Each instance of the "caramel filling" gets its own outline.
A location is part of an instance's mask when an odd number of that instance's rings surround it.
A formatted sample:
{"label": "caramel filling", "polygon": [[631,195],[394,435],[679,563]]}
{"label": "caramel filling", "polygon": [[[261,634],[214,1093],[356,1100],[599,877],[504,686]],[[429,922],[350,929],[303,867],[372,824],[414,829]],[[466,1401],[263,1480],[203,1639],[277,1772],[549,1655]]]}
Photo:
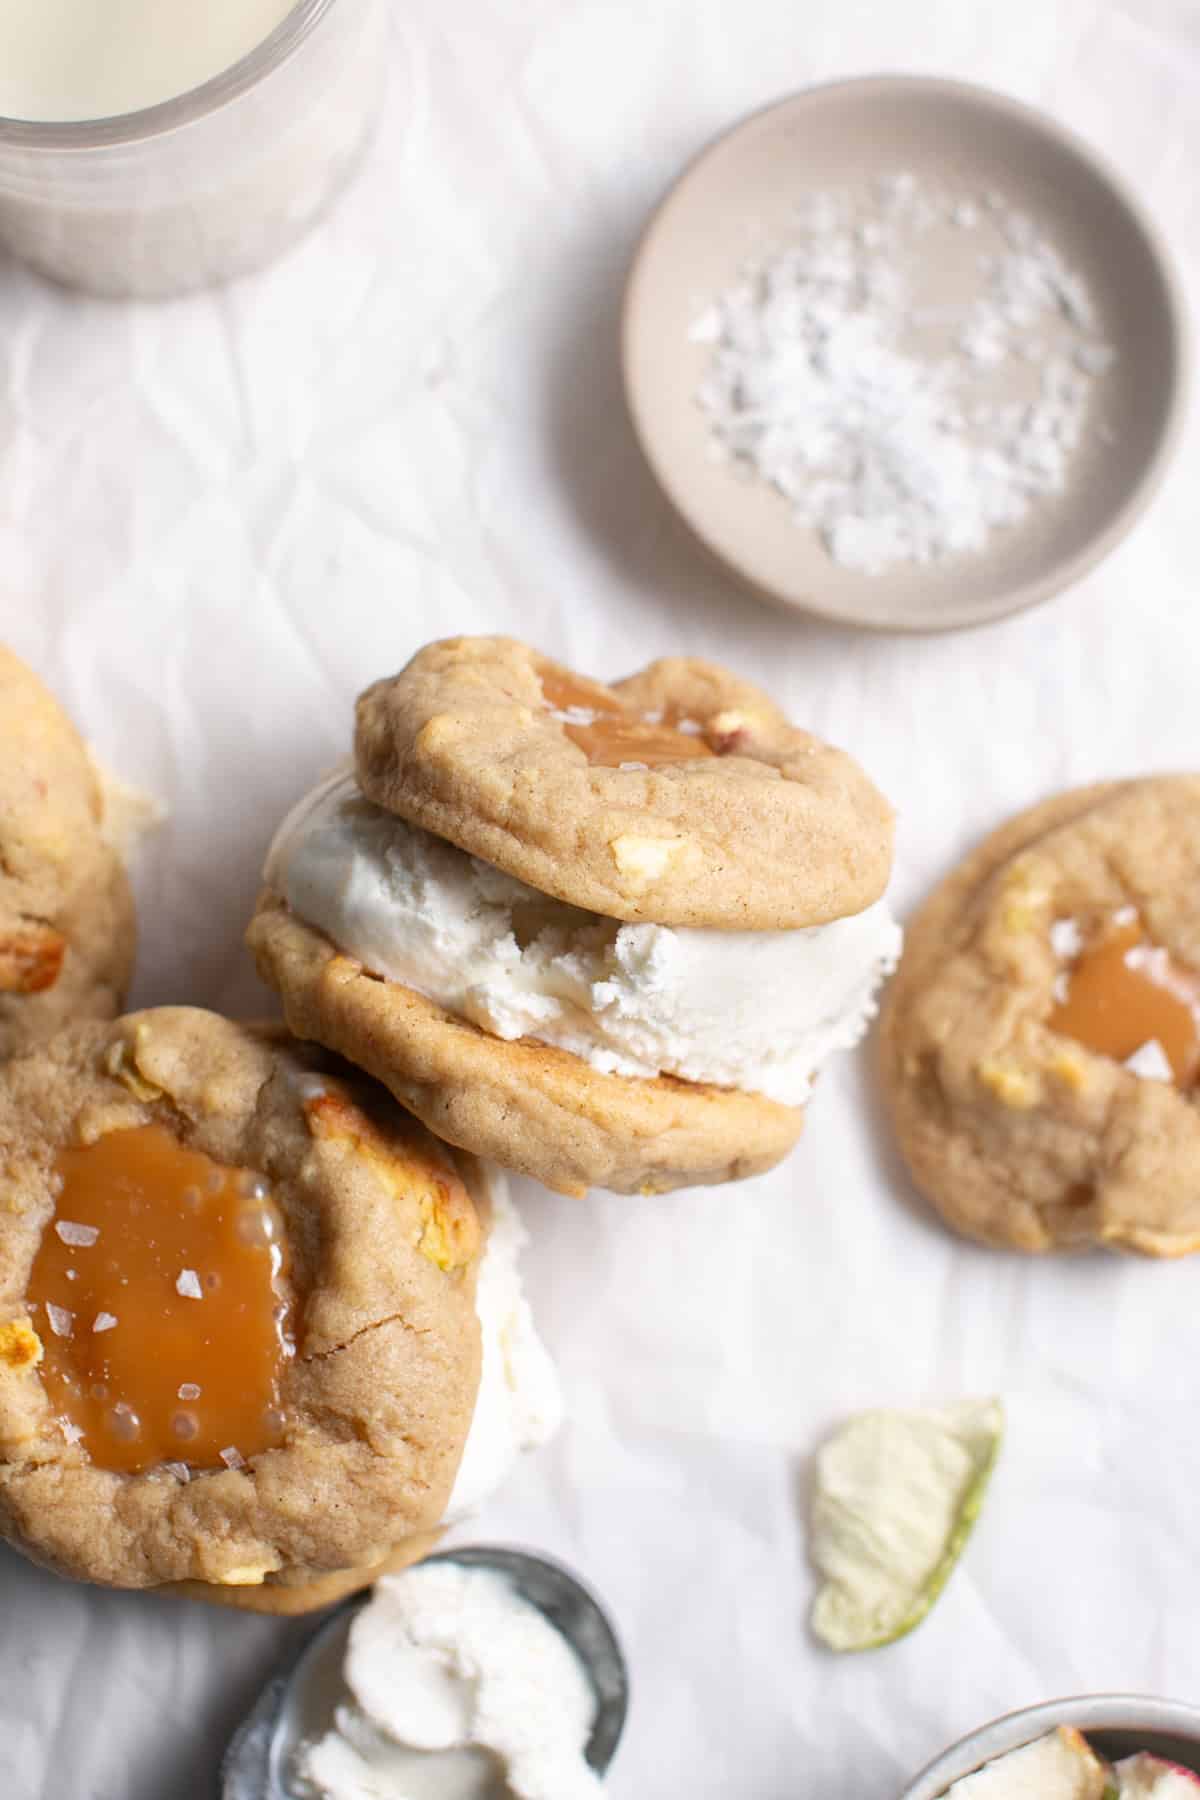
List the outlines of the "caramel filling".
{"label": "caramel filling", "polygon": [[557,673],[547,672],[542,678],[543,695],[549,707],[566,716],[563,721],[564,734],[585,753],[593,766],[617,767],[627,763],[641,763],[649,767],[713,756],[713,751],[698,730],[691,734],[673,724],[637,716],[597,686]]}
{"label": "caramel filling", "polygon": [[40,1371],[52,1406],[70,1440],[80,1443],[98,1467],[133,1474],[164,1464],[200,1469],[233,1467],[282,1441],[280,1381],[284,1359],[292,1353],[284,1282],[287,1260],[280,1217],[262,1178],[182,1147],[166,1129],[153,1125],[112,1132],[89,1147],[61,1151],[56,1164],[61,1186],[54,1220],[47,1226],[31,1274],[28,1301],[46,1352]]}
{"label": "caramel filling", "polygon": [[1070,968],[1065,996],[1056,1004],[1047,1021],[1051,1030],[1075,1040],[1093,1052],[1123,1062],[1152,1039],[1160,1045],[1168,1061],[1177,1087],[1190,1087],[1200,1074],[1200,980],[1162,949],[1149,944],[1140,920],[1122,917],[1111,921],[1082,951]]}
{"label": "caramel filling", "polygon": [[60,975],[67,947],[65,938],[50,926],[34,925],[16,931],[0,939],[0,993],[35,994],[52,987]]}

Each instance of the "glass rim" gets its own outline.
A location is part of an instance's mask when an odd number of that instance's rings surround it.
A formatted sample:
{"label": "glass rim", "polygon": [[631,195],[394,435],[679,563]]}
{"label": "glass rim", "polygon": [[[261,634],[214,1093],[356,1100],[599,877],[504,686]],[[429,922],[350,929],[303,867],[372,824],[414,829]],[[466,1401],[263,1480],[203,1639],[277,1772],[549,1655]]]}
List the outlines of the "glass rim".
{"label": "glass rim", "polygon": [[257,86],[268,75],[291,59],[325,16],[338,4],[338,0],[297,0],[269,35],[234,63],[202,83],[152,105],[121,114],[82,120],[42,121],[0,116],[0,147],[65,152],[124,146],[166,135],[214,113]]}

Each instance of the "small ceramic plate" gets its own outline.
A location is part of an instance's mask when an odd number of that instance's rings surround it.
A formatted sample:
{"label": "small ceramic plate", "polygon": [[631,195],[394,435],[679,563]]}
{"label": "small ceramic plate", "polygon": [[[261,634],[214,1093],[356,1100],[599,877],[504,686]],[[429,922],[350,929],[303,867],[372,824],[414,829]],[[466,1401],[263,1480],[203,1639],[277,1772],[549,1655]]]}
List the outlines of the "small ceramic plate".
{"label": "small ceramic plate", "polygon": [[[1185,351],[1182,306],[1164,249],[1138,204],[1086,145],[1042,115],[996,93],[955,82],[917,77],[879,77],[811,89],[752,116],[700,154],[669,193],[645,233],[628,283],[622,331],[626,392],[636,431],[656,477],[685,522],[725,566],[779,604],[844,623],[886,630],[929,631],[983,623],[1043,600],[1083,575],[1128,531],[1163,472],[1181,412]],[[921,305],[958,305],[977,288],[988,235],[953,216],[956,201],[983,202],[997,220],[1020,211],[1084,281],[1094,307],[1096,338],[1116,353],[1110,367],[1093,375],[1084,435],[1069,462],[1065,487],[1036,499],[1022,519],[993,529],[984,546],[927,563],[895,562],[875,575],[839,564],[776,489],[719,456],[697,395],[714,350],[694,335],[705,310],[755,260],[797,241],[799,210],[816,195],[869,196],[899,174],[947,206],[920,243]],[[1013,355],[996,371],[989,399],[999,403],[1030,398],[1038,366]]]}

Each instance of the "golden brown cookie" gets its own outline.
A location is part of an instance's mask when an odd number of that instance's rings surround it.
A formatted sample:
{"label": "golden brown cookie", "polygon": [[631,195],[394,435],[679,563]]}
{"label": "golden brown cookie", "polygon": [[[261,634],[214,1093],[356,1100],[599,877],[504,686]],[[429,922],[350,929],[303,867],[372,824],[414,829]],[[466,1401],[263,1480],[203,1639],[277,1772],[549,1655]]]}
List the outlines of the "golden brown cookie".
{"label": "golden brown cookie", "polygon": [[1003,825],[934,891],[909,929],[901,965],[884,999],[881,1036],[884,1083],[900,1146],[918,1185],[953,1227],[984,1242],[1034,1251],[1099,1243],[1163,1257],[1200,1249],[1200,913],[1200,776],[1171,776],[1099,785],[1056,796]]}
{"label": "golden brown cookie", "polygon": [[504,1042],[400,984],[376,977],[287,909],[277,896],[265,892],[247,936],[263,978],[280,992],[291,1031],[327,1046],[377,1077],[438,1135],[569,1194],[583,1194],[592,1184],[621,1192],[660,1193],[679,1186],[734,1180],[772,1167],[795,1144],[802,1126],[803,1110],[751,1094],[668,1078],[634,1078],[597,1072],[580,1056],[527,1039]]}
{"label": "golden brown cookie", "polygon": [[356,752],[359,782],[368,798],[547,894],[614,919],[762,931],[815,925],[860,912],[883,894],[891,868],[893,811],[851,757],[790,724],[765,693],[714,664],[685,658],[663,660],[610,687],[584,679],[511,638],[448,639],[422,649],[399,675],[369,687],[358,702]]}
{"label": "golden brown cookie", "polygon": [[485,1170],[435,1140],[381,1090],[275,1036],[194,1009],[166,1008],[72,1028],[7,1066],[0,1079],[0,1532],[29,1556],[69,1576],[121,1587],[162,1587],[268,1610],[301,1610],[370,1580],[382,1564],[423,1554],[441,1522],[467,1435],[479,1380],[480,1336],[473,1295],[489,1205]]}
{"label": "golden brown cookie", "polygon": [[136,948],[133,904],[123,863],[103,834],[103,803],[97,777],[81,739],[56,701],[13,652],[0,645],[0,1061],[76,1019],[110,1018],[121,1008]]}

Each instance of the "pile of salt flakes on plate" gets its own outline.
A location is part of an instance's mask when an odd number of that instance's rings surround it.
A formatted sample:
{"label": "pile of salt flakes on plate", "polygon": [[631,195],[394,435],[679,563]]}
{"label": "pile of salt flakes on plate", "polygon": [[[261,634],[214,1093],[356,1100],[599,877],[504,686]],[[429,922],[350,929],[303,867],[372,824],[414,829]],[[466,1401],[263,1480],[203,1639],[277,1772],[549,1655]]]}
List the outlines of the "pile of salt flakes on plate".
{"label": "pile of salt flakes on plate", "polygon": [[[1093,389],[1114,359],[1099,333],[1086,284],[1028,218],[993,192],[982,198],[932,194],[907,173],[880,180],[866,194],[814,194],[798,209],[792,241],[743,269],[735,283],[704,310],[690,335],[713,350],[698,396],[718,455],[773,486],[790,502],[797,524],[814,529],[835,561],[867,574],[984,548],[995,530],[1019,522],[1037,499],[1062,489],[1093,410]],[[927,287],[935,268],[943,278],[949,238],[964,275],[954,303],[933,304]]]}

